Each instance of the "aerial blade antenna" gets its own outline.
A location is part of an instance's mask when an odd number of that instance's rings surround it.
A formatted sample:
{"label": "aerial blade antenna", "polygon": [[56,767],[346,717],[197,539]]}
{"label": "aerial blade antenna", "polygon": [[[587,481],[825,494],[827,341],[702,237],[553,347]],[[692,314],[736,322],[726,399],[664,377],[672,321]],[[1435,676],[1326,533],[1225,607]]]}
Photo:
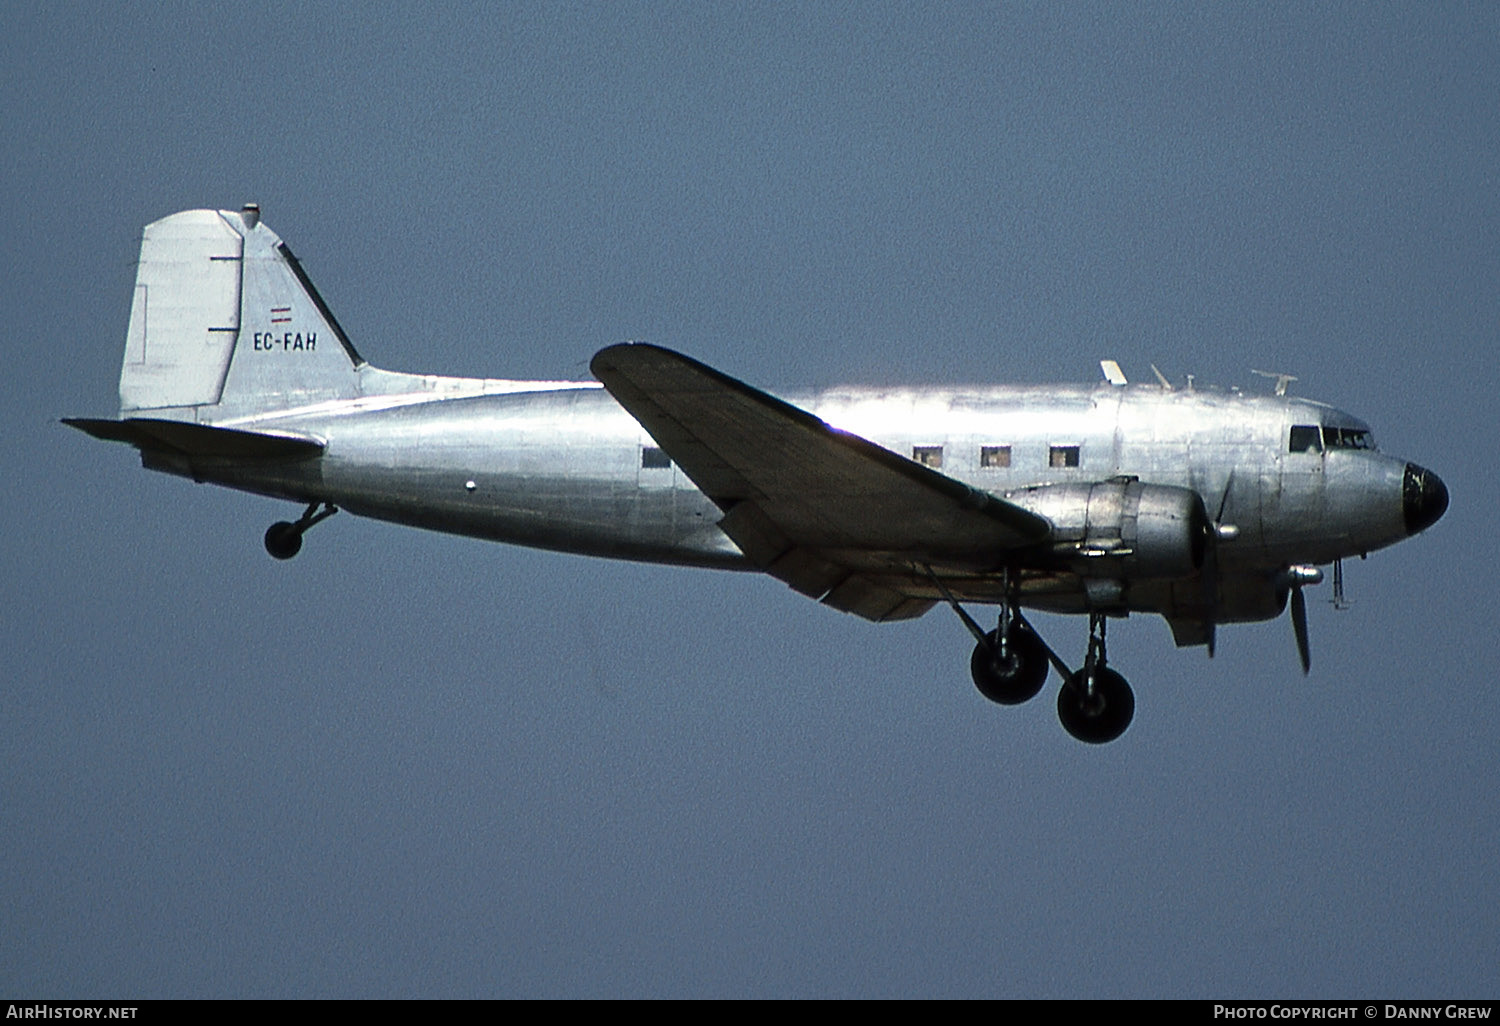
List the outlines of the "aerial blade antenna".
{"label": "aerial blade antenna", "polygon": [[1260,370],[1252,370],[1253,374],[1275,380],[1274,392],[1275,396],[1286,396],[1289,383],[1299,380],[1297,376],[1290,374],[1278,372],[1268,372]]}

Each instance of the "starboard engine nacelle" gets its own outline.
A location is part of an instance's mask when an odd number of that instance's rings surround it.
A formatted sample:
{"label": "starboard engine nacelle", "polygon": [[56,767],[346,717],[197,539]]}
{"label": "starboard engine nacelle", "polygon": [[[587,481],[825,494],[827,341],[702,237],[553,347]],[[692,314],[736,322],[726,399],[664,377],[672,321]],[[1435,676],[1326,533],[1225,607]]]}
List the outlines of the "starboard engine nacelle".
{"label": "starboard engine nacelle", "polygon": [[1182,487],[1143,484],[1138,478],[1121,476],[1095,483],[1037,485],[1005,494],[1008,501],[1047,518],[1054,526],[1048,543],[1052,556],[1073,571],[1087,577],[1148,580],[1184,578],[1203,568],[1213,530],[1200,494]]}

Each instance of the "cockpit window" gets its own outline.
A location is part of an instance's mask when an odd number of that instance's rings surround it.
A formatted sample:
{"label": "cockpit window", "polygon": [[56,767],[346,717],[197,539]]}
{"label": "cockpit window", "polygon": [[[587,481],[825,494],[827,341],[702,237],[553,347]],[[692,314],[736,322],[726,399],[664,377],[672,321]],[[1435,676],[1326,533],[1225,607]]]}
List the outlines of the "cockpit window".
{"label": "cockpit window", "polygon": [[1371,449],[1375,448],[1371,433],[1367,430],[1343,427],[1323,426],[1323,439],[1326,449]]}
{"label": "cockpit window", "polygon": [[1322,445],[1320,439],[1320,427],[1316,425],[1298,425],[1291,428],[1289,449],[1290,453],[1317,452],[1322,452]]}
{"label": "cockpit window", "polygon": [[1315,452],[1340,449],[1356,449],[1373,450],[1375,446],[1371,432],[1363,428],[1309,425],[1299,425],[1291,427],[1289,447],[1291,453]]}

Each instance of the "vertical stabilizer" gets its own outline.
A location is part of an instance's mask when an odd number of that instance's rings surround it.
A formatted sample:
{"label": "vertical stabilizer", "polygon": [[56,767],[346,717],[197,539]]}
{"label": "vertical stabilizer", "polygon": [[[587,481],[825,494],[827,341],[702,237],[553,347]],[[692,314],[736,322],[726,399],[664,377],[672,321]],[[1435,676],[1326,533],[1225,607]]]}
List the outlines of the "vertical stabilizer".
{"label": "vertical stabilizer", "polygon": [[328,400],[353,398],[360,395],[359,356],[290,250],[260,221],[258,208],[252,205],[239,212],[203,210],[184,211],[151,224],[144,231],[120,387],[121,417],[146,415],[208,423],[289,409]]}

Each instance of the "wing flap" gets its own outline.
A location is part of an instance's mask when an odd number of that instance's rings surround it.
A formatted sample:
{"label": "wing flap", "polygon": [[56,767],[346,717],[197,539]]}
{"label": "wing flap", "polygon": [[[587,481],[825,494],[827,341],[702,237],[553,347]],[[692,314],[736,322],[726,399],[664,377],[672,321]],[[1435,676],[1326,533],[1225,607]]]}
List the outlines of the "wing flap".
{"label": "wing flap", "polygon": [[861,575],[852,575],[822,598],[823,603],[832,607],[873,621],[884,622],[921,617],[935,604],[934,600],[910,596],[902,591],[878,584]]}

